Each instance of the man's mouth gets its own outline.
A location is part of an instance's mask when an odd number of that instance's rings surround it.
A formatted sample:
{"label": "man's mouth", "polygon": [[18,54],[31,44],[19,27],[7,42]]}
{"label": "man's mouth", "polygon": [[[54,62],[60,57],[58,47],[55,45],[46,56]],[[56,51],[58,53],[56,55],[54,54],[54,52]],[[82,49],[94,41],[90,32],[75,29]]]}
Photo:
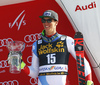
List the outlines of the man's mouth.
{"label": "man's mouth", "polygon": [[45,26],[45,28],[49,28],[49,26]]}

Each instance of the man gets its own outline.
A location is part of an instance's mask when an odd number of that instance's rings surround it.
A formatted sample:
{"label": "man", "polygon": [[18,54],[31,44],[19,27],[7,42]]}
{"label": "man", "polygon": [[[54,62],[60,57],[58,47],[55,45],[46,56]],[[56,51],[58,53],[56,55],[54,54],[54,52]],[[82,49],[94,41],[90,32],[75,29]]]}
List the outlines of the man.
{"label": "man", "polygon": [[[43,24],[44,29],[41,34],[41,39],[40,39],[33,43],[32,49],[32,53],[33,57],[32,58],[32,62],[31,66],[26,66],[28,65],[23,64],[24,62],[21,63],[22,68],[29,76],[34,78],[38,77],[38,85],[69,85],[66,80],[68,72],[68,66],[69,56],[70,52],[71,54],[76,60],[76,57],[74,47],[74,41],[71,37],[62,35],[57,33],[56,28],[56,27],[58,24],[58,15],[55,11],[51,10],[48,10],[44,12],[42,16],[40,16],[41,20]],[[85,58],[85,75],[86,81],[88,81],[86,85],[92,85],[93,81],[92,83],[91,70],[88,62]]]}

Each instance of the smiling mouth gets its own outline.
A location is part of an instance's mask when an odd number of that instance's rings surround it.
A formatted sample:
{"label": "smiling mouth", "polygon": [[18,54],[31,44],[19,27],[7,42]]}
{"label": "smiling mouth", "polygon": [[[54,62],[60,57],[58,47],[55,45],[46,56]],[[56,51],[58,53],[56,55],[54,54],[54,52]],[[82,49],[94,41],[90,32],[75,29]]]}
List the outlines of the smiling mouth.
{"label": "smiling mouth", "polygon": [[45,26],[45,28],[49,28],[49,26]]}

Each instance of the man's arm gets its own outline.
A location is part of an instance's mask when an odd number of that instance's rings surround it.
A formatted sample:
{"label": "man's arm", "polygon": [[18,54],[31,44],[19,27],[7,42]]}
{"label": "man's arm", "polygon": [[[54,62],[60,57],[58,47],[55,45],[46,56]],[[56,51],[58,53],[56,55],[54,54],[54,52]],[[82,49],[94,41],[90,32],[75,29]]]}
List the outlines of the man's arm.
{"label": "man's arm", "polygon": [[[38,77],[39,70],[38,72],[39,66],[39,60],[37,54],[37,42],[34,42],[32,48],[32,62],[31,66],[24,65],[22,69],[25,73],[27,73],[30,77],[34,78]],[[22,64],[21,65],[22,67]]]}

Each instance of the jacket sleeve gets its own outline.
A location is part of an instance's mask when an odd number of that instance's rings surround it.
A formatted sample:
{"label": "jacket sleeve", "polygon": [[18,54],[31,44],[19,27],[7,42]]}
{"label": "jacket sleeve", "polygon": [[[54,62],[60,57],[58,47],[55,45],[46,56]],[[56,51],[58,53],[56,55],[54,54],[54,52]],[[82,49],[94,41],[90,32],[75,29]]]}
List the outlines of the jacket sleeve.
{"label": "jacket sleeve", "polygon": [[37,41],[33,43],[32,50],[32,61],[31,66],[28,66],[26,65],[23,70],[24,70],[24,72],[28,74],[28,76],[32,77],[33,78],[37,78],[38,77],[39,69],[38,71],[39,67],[39,60],[37,54]]}
{"label": "jacket sleeve", "polygon": [[[74,45],[74,39],[68,36],[66,40],[68,41],[66,41],[67,43],[67,47],[70,54],[71,52],[71,54],[74,58],[76,61],[76,55]],[[85,74],[86,82],[88,80],[92,80],[91,71],[91,69],[89,63],[84,56],[84,62],[85,70]]]}

